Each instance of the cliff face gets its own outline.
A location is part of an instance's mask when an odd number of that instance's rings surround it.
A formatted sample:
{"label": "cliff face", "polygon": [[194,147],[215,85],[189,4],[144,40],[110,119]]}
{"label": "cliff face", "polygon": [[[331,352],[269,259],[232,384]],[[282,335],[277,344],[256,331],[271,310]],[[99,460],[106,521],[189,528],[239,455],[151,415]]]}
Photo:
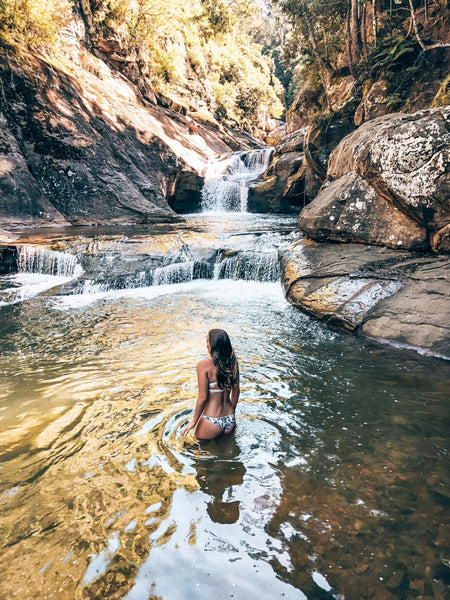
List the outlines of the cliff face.
{"label": "cliff face", "polygon": [[149,220],[177,218],[167,202],[176,203],[177,194],[184,194],[178,183],[188,180],[193,192],[197,191],[208,159],[231,150],[220,138],[227,136],[235,147],[244,142],[239,136],[224,132],[209,124],[199,122],[196,134],[189,133],[189,118],[173,110],[152,104],[141,95],[135,85],[100,59],[74,45],[74,59],[62,62],[29,53],[17,59],[3,52],[0,62],[0,76],[2,87],[0,122],[0,218],[5,228],[49,224],[93,224],[123,222],[145,222]]}

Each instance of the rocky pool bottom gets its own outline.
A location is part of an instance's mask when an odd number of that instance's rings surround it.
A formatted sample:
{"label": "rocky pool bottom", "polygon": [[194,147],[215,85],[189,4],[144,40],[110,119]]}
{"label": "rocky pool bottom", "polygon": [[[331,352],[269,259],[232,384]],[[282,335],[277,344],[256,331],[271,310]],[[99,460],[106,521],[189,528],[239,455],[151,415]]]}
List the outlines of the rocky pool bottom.
{"label": "rocky pool bottom", "polygon": [[[51,286],[47,280],[65,275],[22,274],[22,282],[2,279],[0,407],[1,411],[0,528],[2,543],[0,597],[13,598],[202,600],[207,598],[268,599],[445,598],[449,585],[448,398],[450,363],[333,331],[286,302],[279,282],[268,276],[264,281],[239,279],[239,269],[214,277],[173,283],[126,279],[134,266],[159,254],[176,253],[195,237],[206,257],[217,251],[214,264],[255,248],[262,236],[271,237],[275,249],[293,241],[290,222],[241,216],[223,221],[219,227],[213,217],[183,226],[160,226],[148,229],[92,230],[84,236],[66,234],[51,242],[57,252],[83,254],[83,274],[74,272]],[[205,333],[215,325],[228,330],[240,361],[243,388],[237,412],[238,424],[235,436],[204,445],[180,436],[181,427],[191,416],[196,396],[195,363],[205,355]],[[123,277],[119,287],[109,275],[119,258]],[[93,281],[87,269],[99,256],[101,278]],[[48,237],[33,233],[27,242],[44,244]],[[27,277],[40,282],[33,292]],[[153,261],[152,269],[171,267]]]}

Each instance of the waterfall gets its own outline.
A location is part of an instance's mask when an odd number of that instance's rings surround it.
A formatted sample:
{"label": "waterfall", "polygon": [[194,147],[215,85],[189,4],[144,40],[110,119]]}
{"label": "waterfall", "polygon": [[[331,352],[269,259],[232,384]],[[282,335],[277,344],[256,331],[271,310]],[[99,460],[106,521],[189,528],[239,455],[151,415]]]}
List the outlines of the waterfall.
{"label": "waterfall", "polygon": [[185,262],[173,263],[163,267],[159,267],[154,270],[153,277],[153,285],[165,285],[190,281],[194,280],[194,261],[187,261]]}
{"label": "waterfall", "polygon": [[246,212],[249,186],[250,182],[256,180],[267,168],[273,148],[265,148],[246,152],[238,152],[210,164],[205,175],[205,182],[202,192],[202,204],[203,212]]}
{"label": "waterfall", "polygon": [[216,279],[228,279],[267,282],[271,282],[278,281],[280,277],[278,253],[275,249],[268,252],[259,252],[249,251],[237,252],[231,256],[227,256],[216,263],[214,273]]}
{"label": "waterfall", "polygon": [[86,294],[102,292],[114,289],[121,289],[137,287],[160,286],[183,283],[201,279],[206,280],[228,279],[264,282],[274,282],[279,280],[280,274],[279,269],[278,250],[273,248],[264,251],[246,250],[232,250],[220,249],[206,259],[200,255],[187,260],[183,251],[177,256],[172,256],[173,262],[158,267],[125,276],[118,276],[113,273],[109,276],[103,272],[99,274],[99,279],[85,279],[79,289],[80,292]]}
{"label": "waterfall", "polygon": [[19,246],[17,264],[19,273],[31,273],[75,278],[80,276],[83,270],[76,257],[72,254],[49,250],[45,248],[30,246]]}

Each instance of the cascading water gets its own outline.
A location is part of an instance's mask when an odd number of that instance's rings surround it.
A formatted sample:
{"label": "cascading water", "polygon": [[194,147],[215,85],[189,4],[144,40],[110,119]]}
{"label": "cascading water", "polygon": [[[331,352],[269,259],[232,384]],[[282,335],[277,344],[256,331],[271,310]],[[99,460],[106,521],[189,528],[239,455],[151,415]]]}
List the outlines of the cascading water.
{"label": "cascading water", "polygon": [[[274,235],[263,239],[259,234],[244,238],[215,239],[214,247],[207,250],[196,242],[177,234],[172,238],[168,237],[166,248],[153,248],[149,241],[138,244],[122,235],[113,239],[93,239],[81,237],[64,252],[30,245],[19,246],[17,250],[17,274],[13,282],[13,288],[8,287],[2,291],[0,302],[5,303],[23,300],[59,285],[68,286],[73,293],[86,294],[96,294],[115,289],[125,289],[150,286],[163,286],[203,279],[228,279],[267,282],[277,281],[279,277],[278,250],[287,239]],[[244,213],[246,209],[249,184],[266,170],[273,149],[265,148],[251,151],[238,152],[214,162],[209,166],[203,191],[203,208],[206,213]]]}
{"label": "cascading water", "polygon": [[237,152],[221,160],[211,163],[206,172],[204,186],[202,190],[202,206],[203,212],[246,212],[249,187],[249,183],[257,179],[267,168],[273,148],[264,148],[247,152]]}
{"label": "cascading water", "polygon": [[18,246],[18,256],[17,261],[19,273],[30,273],[48,275],[52,275],[62,277],[78,277],[82,274],[83,270],[76,257],[72,254],[57,251],[53,251],[48,249],[29,245]]}

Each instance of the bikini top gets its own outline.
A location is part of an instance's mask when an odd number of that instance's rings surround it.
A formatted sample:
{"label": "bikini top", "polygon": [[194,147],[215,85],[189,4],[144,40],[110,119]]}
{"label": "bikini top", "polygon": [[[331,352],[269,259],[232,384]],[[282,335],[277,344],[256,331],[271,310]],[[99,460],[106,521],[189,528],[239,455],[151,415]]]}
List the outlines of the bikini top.
{"label": "bikini top", "polygon": [[213,381],[215,382],[209,382],[209,391],[212,392],[218,392],[223,393],[221,392],[225,391],[217,387],[213,387],[211,386],[217,385],[217,381]]}

